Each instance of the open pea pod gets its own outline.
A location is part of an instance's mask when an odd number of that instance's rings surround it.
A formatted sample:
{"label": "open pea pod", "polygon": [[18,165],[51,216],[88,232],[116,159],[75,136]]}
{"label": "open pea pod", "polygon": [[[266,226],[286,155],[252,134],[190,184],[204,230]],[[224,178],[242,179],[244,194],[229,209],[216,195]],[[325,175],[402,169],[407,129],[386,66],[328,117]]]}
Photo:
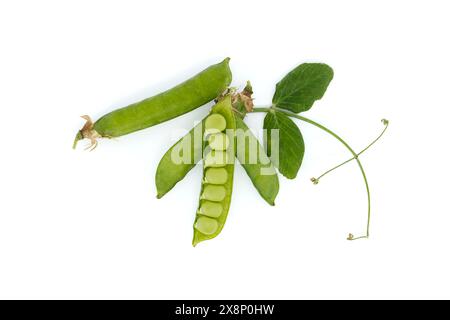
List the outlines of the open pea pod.
{"label": "open pea pod", "polygon": [[[278,175],[270,159],[266,154],[264,149],[242,119],[245,115],[245,108],[242,102],[238,100],[233,106],[239,112],[235,116],[238,144],[237,142],[236,156],[262,198],[271,205],[274,205],[274,201],[279,191],[279,184]],[[163,156],[158,165],[155,178],[157,193],[157,198],[161,198],[186,176],[189,171],[198,163],[202,157],[202,152],[203,148],[202,139],[204,132],[205,119],[196,126],[188,133],[173,145]],[[182,152],[186,153],[181,155],[184,160],[180,162],[173,159],[178,158]],[[251,95],[251,87],[248,83],[246,89]]]}
{"label": "open pea pod", "polygon": [[234,139],[236,124],[234,115],[232,111],[231,100],[231,96],[226,96],[212,108],[209,116],[204,120],[204,132],[207,137],[208,144],[206,145],[204,150],[203,165],[204,169],[199,203],[194,224],[193,247],[203,241],[211,239],[219,235],[225,225],[230,205],[233,186],[234,163],[235,155]]}

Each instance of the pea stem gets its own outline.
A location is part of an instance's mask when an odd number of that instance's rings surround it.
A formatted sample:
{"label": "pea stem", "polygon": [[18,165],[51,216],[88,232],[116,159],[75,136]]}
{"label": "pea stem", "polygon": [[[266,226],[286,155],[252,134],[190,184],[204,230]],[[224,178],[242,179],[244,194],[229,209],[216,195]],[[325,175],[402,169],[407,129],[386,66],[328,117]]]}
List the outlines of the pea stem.
{"label": "pea stem", "polygon": [[270,108],[264,107],[253,108],[253,112],[270,112],[275,111],[283,113],[289,116],[300,120],[308,123],[326,132],[332,136],[344,145],[349,151],[353,155],[353,159],[355,159],[362,174],[366,190],[368,207],[367,215],[366,234],[361,236],[355,237],[350,233],[347,238],[349,240],[355,240],[369,237],[370,224],[371,214],[371,202],[370,191],[368,182],[367,177],[361,162],[358,157],[358,154],[351,148],[347,142],[334,132],[326,127],[308,118],[299,115],[290,111],[271,106]]}

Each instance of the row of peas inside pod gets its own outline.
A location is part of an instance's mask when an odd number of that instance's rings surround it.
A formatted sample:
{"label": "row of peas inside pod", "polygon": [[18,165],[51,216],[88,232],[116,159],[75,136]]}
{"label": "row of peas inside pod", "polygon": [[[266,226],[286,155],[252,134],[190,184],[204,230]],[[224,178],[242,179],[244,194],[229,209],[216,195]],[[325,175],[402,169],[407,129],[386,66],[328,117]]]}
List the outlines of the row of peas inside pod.
{"label": "row of peas inside pod", "polygon": [[213,107],[209,116],[205,119],[204,126],[204,135],[206,142],[203,153],[203,177],[199,204],[194,225],[194,234],[193,245],[205,240],[213,238],[219,234],[225,223],[230,204],[233,184],[234,162],[235,157],[234,152],[235,121],[231,106],[231,101],[230,97],[225,97]]}

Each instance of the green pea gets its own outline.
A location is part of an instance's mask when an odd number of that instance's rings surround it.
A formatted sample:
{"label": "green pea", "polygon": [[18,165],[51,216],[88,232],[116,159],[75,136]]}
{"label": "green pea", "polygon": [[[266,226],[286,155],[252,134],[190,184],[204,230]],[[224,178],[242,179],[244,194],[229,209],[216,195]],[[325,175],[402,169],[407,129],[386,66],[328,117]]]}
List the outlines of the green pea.
{"label": "green pea", "polygon": [[200,199],[204,199],[212,201],[222,201],[226,196],[226,191],[225,187],[216,185],[206,185],[203,190],[203,192]]}
{"label": "green pea", "polygon": [[103,116],[94,123],[86,116],[87,123],[77,134],[74,143],[74,149],[78,141],[84,138],[90,139],[94,147],[96,144],[96,139],[100,137],[117,137],[156,125],[186,113],[216,98],[227,88],[231,81],[232,77],[229,67],[229,57],[222,61],[222,62],[209,67],[193,77],[178,85],[164,92],[152,97],[111,112]]}
{"label": "green pea", "polygon": [[224,184],[227,182],[228,176],[227,170],[224,168],[207,168],[205,174],[205,182],[211,184]]}
{"label": "green pea", "polygon": [[205,155],[204,162],[204,166],[207,167],[224,167],[228,162],[228,154],[226,151],[216,150],[211,150]]}
{"label": "green pea", "polygon": [[222,214],[223,208],[221,204],[216,202],[207,201],[203,201],[200,206],[199,211],[200,214],[215,218],[219,217]]}
{"label": "green pea", "polygon": [[212,115],[208,116],[205,122],[205,133],[207,134],[220,132],[224,130],[225,130],[227,125],[226,120],[222,115],[218,114],[210,114]]}
{"label": "green pea", "polygon": [[[241,118],[236,117],[236,130],[237,139],[236,156],[257,190],[264,200],[266,200],[270,205],[274,205],[274,201],[279,191],[279,183],[278,176],[274,167],[269,158],[263,150],[263,148],[244,122]],[[257,148],[252,150],[257,153],[253,155],[254,160],[249,153],[251,144]],[[245,136],[240,136],[241,134],[245,134]],[[244,146],[240,145],[245,142]]]}
{"label": "green pea", "polygon": [[217,133],[209,135],[208,140],[208,144],[212,150],[226,150],[229,146],[230,142],[228,137],[227,134],[223,133]]}
{"label": "green pea", "polygon": [[[219,235],[225,224],[230,206],[233,184],[234,162],[234,156],[228,156],[227,162],[220,168],[214,168],[208,167],[209,161],[207,157],[208,152],[204,159],[204,176],[202,180],[202,186],[200,199],[194,231],[193,242],[194,246],[203,241],[211,239]],[[221,131],[228,129],[234,131],[235,127],[235,122],[231,102],[231,98],[228,94],[216,104],[212,109],[210,115],[205,122],[213,115],[221,115],[225,120],[226,128],[217,123],[208,127],[212,130],[214,128]],[[203,227],[204,222],[199,223],[200,219],[211,219],[206,222],[213,224],[210,220],[217,221],[217,229],[213,232],[214,227],[209,228]],[[228,153],[217,150],[211,150],[210,152],[217,152]],[[234,152],[234,148],[230,148],[230,152]],[[219,119],[219,117],[214,117],[214,118]]]}
{"label": "green pea", "polygon": [[218,227],[218,222],[214,219],[213,219],[206,217],[199,217],[196,222],[195,225],[195,229],[196,229],[203,234],[207,235],[211,235],[215,233],[217,231]]}

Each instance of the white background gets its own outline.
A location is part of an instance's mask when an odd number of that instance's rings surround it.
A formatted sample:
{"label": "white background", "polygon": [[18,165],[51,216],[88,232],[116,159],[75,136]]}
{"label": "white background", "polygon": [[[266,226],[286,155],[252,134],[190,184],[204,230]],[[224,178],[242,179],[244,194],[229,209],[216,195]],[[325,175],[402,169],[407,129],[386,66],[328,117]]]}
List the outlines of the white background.
{"label": "white background", "polygon": [[[0,298],[180,298],[203,299],[230,298],[450,298],[450,230],[448,148],[450,49],[448,38],[450,9],[447,1],[141,1],[107,1],[2,1],[0,5],[0,108],[1,112],[0,205]],[[153,177],[160,158],[175,139],[180,129],[188,129],[208,112],[210,105],[161,125],[111,141],[102,140],[95,152],[71,149],[73,137],[84,121],[78,116],[88,113],[95,119],[109,111],[162,91],[229,55],[235,86],[242,87],[248,78],[253,82],[256,105],[270,104],[276,82],[299,63],[310,61],[324,62],[332,66],[336,74],[325,96],[306,115],[337,131],[359,150],[382,130],[381,118],[386,117],[392,122],[385,137],[362,158],[372,190],[373,204],[372,237],[368,240],[346,241],[347,232],[364,233],[366,204],[363,181],[354,162],[313,185],[309,180],[350,155],[338,142],[314,127],[299,122],[306,144],[304,163],[296,180],[281,179],[281,188],[274,208],[267,205],[258,195],[242,168],[237,165],[232,206],[225,229],[217,239],[191,247],[192,227],[200,187],[201,169],[197,167],[163,199],[157,201]],[[262,127],[263,114],[248,115],[247,123],[256,130]]]}

